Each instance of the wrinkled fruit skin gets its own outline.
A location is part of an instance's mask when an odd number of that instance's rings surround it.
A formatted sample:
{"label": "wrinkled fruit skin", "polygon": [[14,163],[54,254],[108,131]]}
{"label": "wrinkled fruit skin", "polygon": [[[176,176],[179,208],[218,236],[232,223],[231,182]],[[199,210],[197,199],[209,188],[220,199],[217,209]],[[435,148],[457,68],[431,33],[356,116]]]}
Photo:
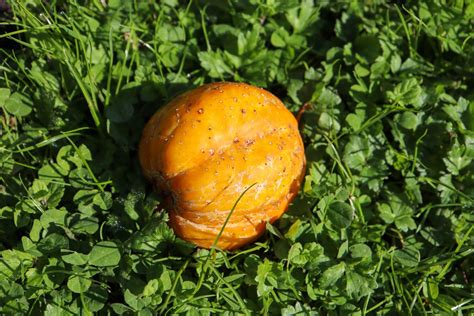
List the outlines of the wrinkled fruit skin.
{"label": "wrinkled fruit skin", "polygon": [[167,199],[165,207],[170,214],[170,225],[178,236],[203,248],[211,248],[234,204],[245,189],[256,183],[241,199],[231,216],[217,244],[219,248],[232,250],[254,241],[265,231],[266,222],[273,222],[281,216],[297,193],[304,175],[305,165],[304,148],[296,120],[279,99],[263,89],[241,83],[224,82],[204,85],[177,97],[154,115],[145,126],[139,148],[139,158],[144,174]]}

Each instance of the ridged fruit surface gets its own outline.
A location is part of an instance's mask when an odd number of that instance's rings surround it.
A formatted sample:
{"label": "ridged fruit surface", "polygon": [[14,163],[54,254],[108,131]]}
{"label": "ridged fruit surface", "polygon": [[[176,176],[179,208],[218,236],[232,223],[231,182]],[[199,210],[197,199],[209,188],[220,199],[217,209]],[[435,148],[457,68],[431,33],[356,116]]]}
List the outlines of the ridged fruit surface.
{"label": "ridged fruit surface", "polygon": [[234,210],[217,244],[220,249],[235,249],[255,240],[264,232],[266,221],[273,222],[281,216],[297,193],[304,175],[305,163],[304,148],[296,120],[279,99],[269,92],[253,86],[241,83],[222,82],[204,85],[179,96],[155,113],[144,128],[139,148],[139,158],[144,174],[166,198],[166,208],[170,216],[170,225],[178,236],[206,249],[212,246],[233,206],[243,191],[255,183],[244,195]]}

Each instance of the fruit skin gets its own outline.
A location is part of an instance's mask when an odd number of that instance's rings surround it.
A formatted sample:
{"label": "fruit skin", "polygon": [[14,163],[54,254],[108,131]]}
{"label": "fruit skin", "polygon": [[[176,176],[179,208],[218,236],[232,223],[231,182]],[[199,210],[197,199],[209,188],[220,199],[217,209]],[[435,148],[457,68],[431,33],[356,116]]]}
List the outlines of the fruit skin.
{"label": "fruit skin", "polygon": [[144,175],[165,197],[165,207],[170,213],[170,225],[178,236],[204,248],[211,248],[235,202],[245,189],[256,183],[241,199],[231,216],[217,244],[218,248],[232,250],[254,241],[265,231],[266,221],[273,222],[281,216],[298,192],[305,170],[305,159],[303,142],[299,133],[297,121],[280,100],[268,91],[242,83],[222,82],[207,84],[180,95],[155,113],[145,126],[139,146],[139,158]]}

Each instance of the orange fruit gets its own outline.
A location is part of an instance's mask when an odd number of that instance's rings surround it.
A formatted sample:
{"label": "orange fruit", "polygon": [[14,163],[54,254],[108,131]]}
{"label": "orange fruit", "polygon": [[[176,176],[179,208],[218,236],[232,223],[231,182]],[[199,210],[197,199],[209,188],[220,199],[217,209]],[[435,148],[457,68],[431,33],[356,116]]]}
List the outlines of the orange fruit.
{"label": "orange fruit", "polygon": [[139,146],[139,157],[143,173],[166,198],[165,206],[170,216],[170,225],[178,236],[203,248],[209,248],[213,245],[236,201],[245,190],[254,184],[243,196],[235,208],[217,243],[217,247],[224,249],[235,249],[255,240],[265,231],[266,222],[273,222],[281,216],[297,193],[304,175],[305,165],[304,148],[296,119],[278,98],[266,90],[243,83],[222,82],[204,85],[181,95],[156,112],[145,126]]}

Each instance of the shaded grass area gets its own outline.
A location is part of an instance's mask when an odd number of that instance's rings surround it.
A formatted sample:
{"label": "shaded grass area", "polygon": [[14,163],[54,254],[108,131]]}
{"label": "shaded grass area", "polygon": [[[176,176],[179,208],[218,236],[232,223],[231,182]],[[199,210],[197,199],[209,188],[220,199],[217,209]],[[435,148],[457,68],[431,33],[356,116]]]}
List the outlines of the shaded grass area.
{"label": "shaded grass area", "polygon": [[[330,2],[296,1],[127,1],[82,1],[0,1],[0,104],[2,108],[0,162],[0,314],[194,314],[357,314],[470,314],[474,308],[473,284],[474,220],[474,61],[473,35],[474,4],[468,1],[342,1]],[[137,156],[137,145],[144,123],[157,109],[179,93],[203,83],[220,80],[249,82],[272,91],[295,113],[305,103],[312,105],[303,117],[308,169],[300,197],[278,223],[267,225],[267,232],[258,242],[234,252],[200,250],[177,238],[167,225],[167,215],[159,206],[159,199],[141,177]]]}

